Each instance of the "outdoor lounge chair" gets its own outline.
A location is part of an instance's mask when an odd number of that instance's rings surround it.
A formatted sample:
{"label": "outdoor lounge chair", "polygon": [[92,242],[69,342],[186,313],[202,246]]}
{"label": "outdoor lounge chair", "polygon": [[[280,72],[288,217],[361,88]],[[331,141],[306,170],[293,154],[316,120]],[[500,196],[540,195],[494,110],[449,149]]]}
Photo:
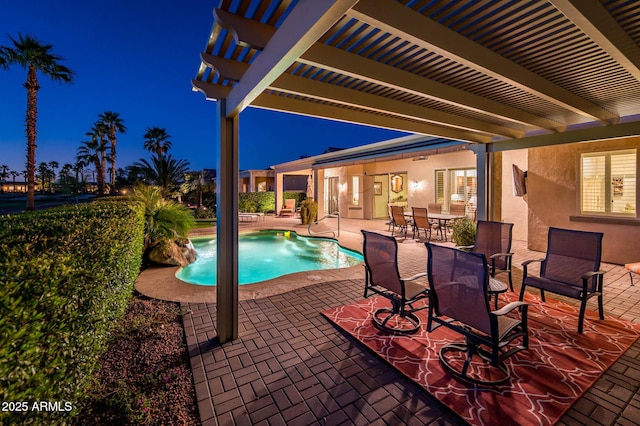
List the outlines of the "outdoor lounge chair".
{"label": "outdoor lounge chair", "polygon": [[[518,352],[528,348],[527,304],[523,302],[512,302],[500,309],[492,312],[489,305],[488,286],[489,276],[486,258],[482,254],[466,252],[452,248],[427,243],[428,257],[427,267],[429,280],[431,287],[427,331],[431,332],[441,325],[463,335],[465,341],[446,344],[440,348],[439,356],[442,364],[455,378],[466,382],[487,385],[496,385],[506,382],[510,376],[510,371],[504,360]],[[519,317],[507,314],[518,308],[520,309]],[[483,361],[472,360],[476,354]],[[517,345],[516,339],[521,339],[521,343]]]}
{"label": "outdoor lounge chair", "polygon": [[[604,320],[603,305],[603,281],[604,271],[600,271],[601,252],[603,233],[590,232],[556,228],[550,227],[548,233],[548,245],[545,259],[530,260],[523,263],[523,280],[519,299],[522,300],[527,286],[540,289],[541,301],[545,302],[545,290],[581,301],[578,323],[578,333],[582,333],[587,299],[597,295],[600,320]],[[528,266],[533,262],[541,262],[539,277],[529,275]]]}
{"label": "outdoor lounge chair", "polygon": [[391,210],[393,223],[392,236],[394,233],[397,226],[400,232],[404,234],[406,238],[408,232],[408,228],[409,224],[406,219],[404,215],[404,211],[402,207],[395,205],[391,205]]}
{"label": "outdoor lounge chair", "polygon": [[372,232],[361,230],[364,238],[363,249],[365,264],[365,284],[364,297],[367,297],[369,291],[382,296],[390,300],[392,308],[381,308],[375,311],[372,321],[377,328],[384,331],[407,334],[416,332],[420,326],[420,321],[414,312],[427,308],[423,302],[419,307],[412,307],[415,303],[428,298],[429,288],[413,281],[422,277],[426,277],[426,273],[420,273],[408,278],[400,278],[397,260],[398,245],[394,238]]}
{"label": "outdoor lounge chair", "polygon": [[296,199],[285,199],[284,203],[284,207],[280,210],[280,216],[289,215],[289,216],[293,216],[295,212]]}
{"label": "outdoor lounge chair", "polygon": [[512,279],[512,261],[513,253],[510,252],[512,241],[512,232],[513,224],[509,223],[486,221],[478,221],[476,229],[475,245],[466,247],[459,247],[470,251],[483,254],[489,262],[491,277],[495,277],[497,272],[507,272],[511,291],[514,291]]}

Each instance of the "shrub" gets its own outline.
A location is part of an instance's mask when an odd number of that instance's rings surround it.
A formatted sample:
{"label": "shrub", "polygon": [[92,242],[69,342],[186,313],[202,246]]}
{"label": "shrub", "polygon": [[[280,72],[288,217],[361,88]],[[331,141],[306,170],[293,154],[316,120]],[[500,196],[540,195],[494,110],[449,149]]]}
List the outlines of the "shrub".
{"label": "shrub", "polygon": [[455,220],[452,226],[452,239],[454,243],[458,246],[470,246],[475,244],[476,228],[475,224],[472,220],[467,217],[463,217]]}
{"label": "shrub", "polygon": [[[144,225],[143,207],[137,203],[104,201],[99,203],[82,204],[0,217],[0,278],[2,285],[0,292],[0,401],[28,401],[29,405],[37,401],[70,402],[75,409],[87,394],[98,359],[105,347],[112,324],[122,317],[140,267]],[[39,424],[66,423],[71,413],[35,412],[30,410],[29,414],[0,412],[0,424],[26,423]]]}
{"label": "shrub", "polygon": [[193,213],[195,219],[211,219],[215,218],[215,211],[207,208],[202,207],[198,207]]}
{"label": "shrub", "polygon": [[307,197],[306,192],[294,191],[284,191],[282,195],[282,200],[291,199],[296,199],[296,206],[299,206],[303,200],[304,201]]}
{"label": "shrub", "polygon": [[312,199],[305,199],[300,205],[300,213],[302,224],[311,224],[317,220],[318,212],[318,205],[316,201]]}
{"label": "shrub", "polygon": [[246,193],[239,193],[239,209],[240,211],[253,213],[258,212],[264,213],[275,210],[275,197],[274,192],[250,192]]}

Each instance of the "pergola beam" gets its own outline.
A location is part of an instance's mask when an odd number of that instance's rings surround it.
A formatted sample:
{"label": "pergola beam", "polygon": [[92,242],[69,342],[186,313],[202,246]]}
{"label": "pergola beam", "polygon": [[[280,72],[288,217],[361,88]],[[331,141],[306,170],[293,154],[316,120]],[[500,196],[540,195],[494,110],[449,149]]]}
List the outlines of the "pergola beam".
{"label": "pergola beam", "polygon": [[433,109],[346,88],[318,81],[289,74],[284,74],[271,84],[270,88],[279,91],[312,98],[319,100],[338,103],[349,106],[367,109],[376,112],[395,115],[412,120],[421,121],[434,124],[487,134],[503,136],[513,138],[519,138],[524,136],[524,131],[514,129]]}
{"label": "pergola beam", "polygon": [[361,56],[319,43],[316,43],[300,58],[299,62],[371,82],[426,98],[435,100],[493,117],[552,131],[563,131],[566,127],[562,124],[516,108],[428,79]]}
{"label": "pergola beam", "polygon": [[347,15],[414,44],[500,80],[575,113],[607,124],[616,123],[620,117],[543,78],[538,75],[477,43],[393,0],[361,0]]}
{"label": "pergola beam", "polygon": [[630,73],[636,80],[640,81],[640,48],[609,13],[599,0],[551,0],[552,4],[596,43],[610,56]]}
{"label": "pergola beam", "polygon": [[[329,29],[355,4],[358,0],[315,0],[302,2],[295,7],[276,31],[245,73],[242,79],[230,92],[227,99],[227,117],[237,115],[257,97]],[[236,34],[241,35],[240,22],[234,22]],[[252,28],[244,32],[251,31],[256,26],[252,24]]]}
{"label": "pergola beam", "polygon": [[441,137],[451,139],[479,143],[489,143],[492,138],[472,132],[467,132],[415,121],[366,112],[319,103],[315,103],[283,96],[264,94],[257,97],[252,104],[252,106],[271,110],[296,113],[297,114],[328,119],[350,123],[362,124],[376,127]]}

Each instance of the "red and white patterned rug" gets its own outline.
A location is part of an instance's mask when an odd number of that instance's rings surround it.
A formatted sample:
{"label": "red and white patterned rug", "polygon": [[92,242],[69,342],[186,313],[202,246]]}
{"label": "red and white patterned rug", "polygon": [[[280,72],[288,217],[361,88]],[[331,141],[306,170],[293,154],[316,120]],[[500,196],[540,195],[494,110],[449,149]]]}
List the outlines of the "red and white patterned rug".
{"label": "red and white patterned rug", "polygon": [[[510,382],[500,387],[490,388],[469,385],[457,381],[444,371],[438,356],[440,346],[461,339],[461,335],[441,327],[430,333],[426,332],[427,309],[419,312],[423,325],[417,334],[409,336],[383,333],[373,326],[371,319],[374,311],[379,307],[389,305],[388,299],[380,297],[372,297],[353,304],[338,307],[322,312],[324,316],[368,347],[455,412],[469,424],[480,425],[510,424],[519,425],[550,425],[556,423],[571,406],[636,340],[640,334],[640,325],[605,316],[605,321],[599,320],[596,312],[587,311],[582,335],[577,333],[578,309],[572,305],[548,299],[544,304],[537,297],[527,294],[524,301],[529,302],[529,350],[518,352],[507,361],[512,375]],[[501,306],[518,298],[515,293],[500,295]]]}

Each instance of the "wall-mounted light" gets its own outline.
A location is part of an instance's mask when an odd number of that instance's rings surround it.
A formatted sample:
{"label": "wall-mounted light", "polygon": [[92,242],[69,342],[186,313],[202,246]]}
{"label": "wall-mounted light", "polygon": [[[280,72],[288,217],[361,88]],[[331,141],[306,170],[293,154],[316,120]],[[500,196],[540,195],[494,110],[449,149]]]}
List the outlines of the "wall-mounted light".
{"label": "wall-mounted light", "polygon": [[420,188],[420,184],[417,180],[413,180],[411,184],[412,189],[415,190],[419,189]]}
{"label": "wall-mounted light", "polygon": [[346,190],[346,183],[342,182],[344,183],[340,183],[339,186],[340,191],[342,191]]}

